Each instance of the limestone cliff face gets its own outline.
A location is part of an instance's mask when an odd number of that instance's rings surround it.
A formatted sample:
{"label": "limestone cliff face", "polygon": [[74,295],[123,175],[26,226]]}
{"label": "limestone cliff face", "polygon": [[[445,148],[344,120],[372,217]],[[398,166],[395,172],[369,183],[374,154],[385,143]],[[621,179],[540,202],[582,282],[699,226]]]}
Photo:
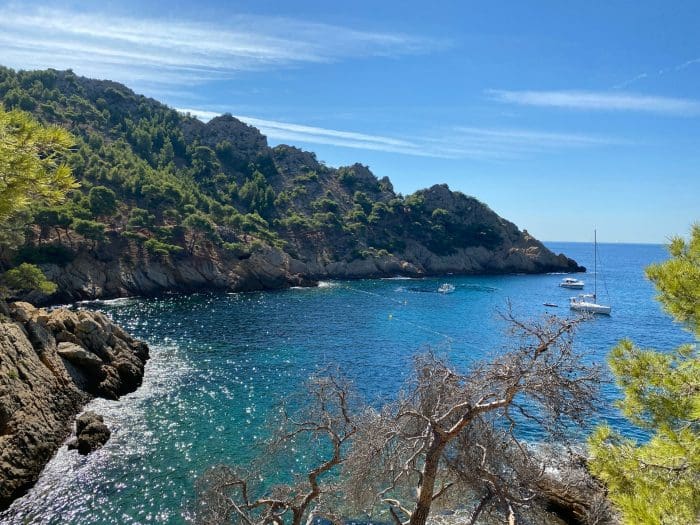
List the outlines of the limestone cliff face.
{"label": "limestone cliff face", "polygon": [[[448,274],[465,274],[539,273],[553,271],[581,271],[575,262],[563,255],[555,255],[532,237],[525,235],[515,240],[506,242],[496,250],[477,247],[460,249],[449,255],[437,255],[418,242],[408,242],[402,253],[390,254],[374,252],[364,257],[336,260],[320,251],[303,253],[294,258],[284,251],[268,247],[261,247],[241,259],[210,245],[195,254],[166,258],[151,255],[144,250],[131,257],[104,258],[87,251],[81,253],[72,261],[64,265],[44,264],[42,268],[48,277],[59,285],[60,291],[50,300],[61,301],[143,295],[154,295],[168,291],[191,292],[207,290],[245,291],[277,289],[292,286],[314,285],[317,280],[391,277],[399,275],[413,277]],[[118,241],[109,250],[124,248]],[[38,301],[47,298],[35,297]]]}
{"label": "limestone cliff face", "polygon": [[36,480],[41,470],[69,434],[74,417],[91,398],[96,397],[115,399],[136,389],[141,383],[148,352],[147,345],[134,339],[102,314],[83,311],[75,312],[61,308],[49,312],[26,303],[14,303],[0,315],[0,509],[7,507],[12,500],[25,492]]}

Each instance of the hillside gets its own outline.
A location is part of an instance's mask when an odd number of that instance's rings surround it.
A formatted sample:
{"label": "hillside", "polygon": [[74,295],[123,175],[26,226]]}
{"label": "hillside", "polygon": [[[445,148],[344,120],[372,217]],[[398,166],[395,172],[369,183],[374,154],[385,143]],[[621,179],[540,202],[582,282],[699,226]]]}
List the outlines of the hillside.
{"label": "hillside", "polygon": [[379,179],[364,165],[328,168],[311,153],[286,145],[269,147],[265,135],[227,114],[205,123],[133,92],[119,83],[82,78],[69,71],[19,71],[0,68],[0,100],[7,109],[17,108],[30,112],[41,122],[57,124],[72,131],[77,144],[68,161],[81,186],[62,207],[35,210],[35,225],[25,234],[25,244],[15,253],[1,254],[4,268],[24,261],[36,263],[60,286],[54,301],[208,288],[238,290],[275,288],[322,279],[409,275],[568,271],[583,270],[573,260],[552,253],[536,240],[477,200],[440,184],[405,197],[396,193],[387,177]]}

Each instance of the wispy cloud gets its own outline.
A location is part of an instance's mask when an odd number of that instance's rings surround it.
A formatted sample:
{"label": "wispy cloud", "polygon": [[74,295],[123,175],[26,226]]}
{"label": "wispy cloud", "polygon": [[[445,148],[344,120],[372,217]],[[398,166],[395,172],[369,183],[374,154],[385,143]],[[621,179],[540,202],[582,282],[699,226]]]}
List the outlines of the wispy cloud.
{"label": "wispy cloud", "polygon": [[694,58],[670,67],[663,68],[650,73],[644,72],[617,84],[613,86],[613,89],[622,89],[627,87],[642,80],[648,79],[682,71],[694,65],[700,64],[700,58]]}
{"label": "wispy cloud", "polygon": [[328,63],[352,57],[393,56],[427,52],[445,43],[400,33],[363,31],[351,28],[292,19],[246,15],[228,16],[218,24],[208,24],[182,19],[147,19],[42,7],[33,9],[24,7],[0,7],[0,59],[6,65],[25,69],[42,67],[71,68],[83,74],[105,76],[122,81],[149,80],[164,83],[194,83],[228,76],[236,72],[294,66],[303,63]]}
{"label": "wispy cloud", "polygon": [[493,99],[500,102],[527,106],[550,107],[584,110],[619,111],[627,111],[651,113],[674,116],[695,116],[700,115],[700,100],[692,99],[642,95],[633,93],[621,93],[578,91],[524,91],[490,90],[486,93]]}
{"label": "wispy cloud", "polygon": [[648,78],[649,75],[646,73],[641,73],[631,78],[613,86],[613,89],[622,89],[627,87],[641,80]]}
{"label": "wispy cloud", "polygon": [[[418,156],[438,157],[446,156],[433,151],[428,151],[418,142],[398,138],[368,134],[351,131],[345,131],[271,120],[241,115],[235,115],[238,119],[257,128],[264,134],[277,142],[284,141],[292,143],[320,144],[359,149],[389,152]],[[216,112],[194,109],[183,108],[178,111],[189,113],[205,121],[218,116]]]}
{"label": "wispy cloud", "polygon": [[676,65],[673,69],[676,71],[680,71],[685,69],[693,65],[700,64],[700,58],[696,58],[694,59],[688,60],[680,64]]}
{"label": "wispy cloud", "polygon": [[[338,130],[238,115],[240,120],[256,127],[275,142],[287,142],[293,144],[319,144],[356,149],[386,152],[414,156],[454,159],[468,159],[488,161],[497,161],[519,159],[530,156],[577,148],[601,147],[625,142],[610,137],[548,132],[534,130],[485,128],[458,126],[421,136],[400,137],[361,133],[354,131]],[[206,121],[218,116],[218,112],[195,109],[179,109]]]}

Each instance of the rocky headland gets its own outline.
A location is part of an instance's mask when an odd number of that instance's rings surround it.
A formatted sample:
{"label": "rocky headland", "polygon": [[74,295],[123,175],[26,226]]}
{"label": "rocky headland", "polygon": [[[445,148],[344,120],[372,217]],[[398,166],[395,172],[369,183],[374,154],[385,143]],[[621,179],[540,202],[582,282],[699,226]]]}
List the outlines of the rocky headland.
{"label": "rocky headland", "polygon": [[[460,249],[449,255],[436,255],[419,243],[410,241],[402,253],[396,254],[375,251],[355,259],[329,260],[312,252],[294,256],[274,247],[262,247],[240,258],[210,244],[197,253],[163,258],[139,249],[115,236],[97,252],[87,250],[79,251],[73,260],[63,265],[51,263],[40,265],[47,277],[59,285],[59,292],[50,300],[61,302],[140,295],[154,295],[168,291],[195,292],[204,290],[245,291],[278,289],[293,286],[313,286],[318,280],[373,278],[398,276],[417,277],[451,274],[480,274],[570,272],[583,270],[575,262],[563,255],[555,255],[534,238],[524,234],[493,249],[478,247]],[[31,300],[39,302],[47,299],[32,295]]]}
{"label": "rocky headland", "polygon": [[[136,340],[100,313],[59,308],[49,311],[18,302],[8,305],[1,303],[0,322],[0,510],[5,508],[16,498],[28,490],[36,480],[44,466],[70,434],[76,416],[87,402],[96,397],[114,400],[140,387],[148,354],[147,344]],[[82,454],[98,447],[110,436],[99,416],[88,414],[77,421],[78,433],[76,447]]]}
{"label": "rocky headland", "polygon": [[[272,146],[260,131],[228,113],[204,122],[141,95],[116,82],[81,77],[70,71],[15,71],[0,67],[0,102],[8,108],[21,107],[42,123],[69,129],[76,143],[71,154],[65,159],[79,185],[60,206],[35,210],[33,224],[23,233],[24,244],[0,257],[0,271],[25,262],[39,265],[59,289],[53,297],[29,296],[31,302],[59,303],[77,300],[207,289],[239,291],[312,284],[317,280],[456,274],[569,272],[584,271],[574,260],[553,253],[524,230],[500,216],[477,199],[440,183],[405,196],[395,190],[388,177],[378,177],[363,163],[330,168],[312,152],[281,144]],[[440,172],[426,173],[426,180],[440,180]]]}

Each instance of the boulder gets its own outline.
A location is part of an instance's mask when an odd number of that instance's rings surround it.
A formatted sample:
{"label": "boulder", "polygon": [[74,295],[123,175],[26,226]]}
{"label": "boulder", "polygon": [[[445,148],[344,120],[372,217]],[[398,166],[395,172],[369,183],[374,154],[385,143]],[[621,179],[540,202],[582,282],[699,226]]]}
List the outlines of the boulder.
{"label": "boulder", "polygon": [[77,449],[80,454],[86,455],[103,446],[109,439],[111,435],[111,431],[104,423],[103,417],[91,411],[88,411],[79,416],[76,420],[76,438],[68,443],[68,449]]}
{"label": "boulder", "polygon": [[59,355],[77,366],[84,367],[94,367],[99,368],[104,363],[98,356],[90,352],[78,345],[70,342],[60,342],[58,344],[57,351]]}

